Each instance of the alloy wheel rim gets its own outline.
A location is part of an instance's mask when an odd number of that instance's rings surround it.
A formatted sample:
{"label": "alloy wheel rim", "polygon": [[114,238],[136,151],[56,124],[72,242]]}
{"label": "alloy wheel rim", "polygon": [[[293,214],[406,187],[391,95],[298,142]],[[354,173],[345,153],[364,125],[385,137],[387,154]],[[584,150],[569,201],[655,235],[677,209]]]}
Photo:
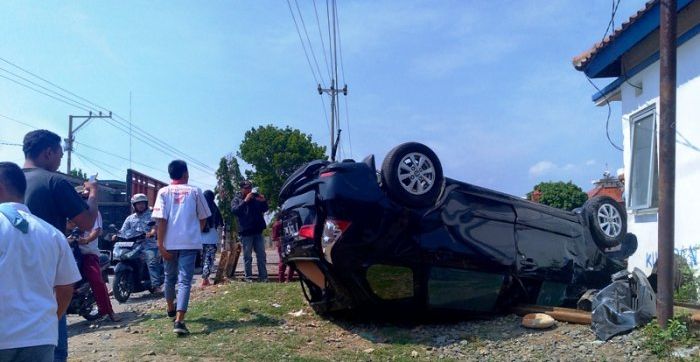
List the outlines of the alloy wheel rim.
{"label": "alloy wheel rim", "polygon": [[398,179],[403,189],[412,195],[423,195],[431,190],[435,182],[435,169],[433,164],[427,156],[421,153],[415,152],[408,154],[401,159],[397,168],[398,174]]}
{"label": "alloy wheel rim", "polygon": [[613,205],[607,204],[603,204],[598,210],[597,215],[598,223],[600,226],[600,228],[605,235],[612,238],[619,236],[622,230],[622,221],[621,216],[617,209]]}

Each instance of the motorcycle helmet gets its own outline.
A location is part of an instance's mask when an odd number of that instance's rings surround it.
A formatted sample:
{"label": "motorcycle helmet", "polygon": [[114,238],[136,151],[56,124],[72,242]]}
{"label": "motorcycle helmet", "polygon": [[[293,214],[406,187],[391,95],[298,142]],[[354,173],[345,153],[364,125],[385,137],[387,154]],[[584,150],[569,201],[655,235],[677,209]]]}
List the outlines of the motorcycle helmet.
{"label": "motorcycle helmet", "polygon": [[131,199],[131,204],[134,205],[137,203],[141,202],[145,202],[148,203],[148,199],[146,195],[141,193],[140,193],[133,195]]}

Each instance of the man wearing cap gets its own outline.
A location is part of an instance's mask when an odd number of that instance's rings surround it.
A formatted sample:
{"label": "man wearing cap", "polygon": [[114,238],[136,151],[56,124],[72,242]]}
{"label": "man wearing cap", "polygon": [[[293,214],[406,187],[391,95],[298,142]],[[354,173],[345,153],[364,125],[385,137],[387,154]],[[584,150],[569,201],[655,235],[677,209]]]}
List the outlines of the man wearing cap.
{"label": "man wearing cap", "polygon": [[259,276],[258,280],[263,282],[267,281],[266,256],[264,241],[262,231],[267,227],[263,215],[268,209],[268,204],[264,196],[258,193],[250,181],[245,180],[239,183],[240,191],[232,201],[231,210],[233,214],[237,216],[239,227],[239,233],[243,246],[244,263],[245,267],[244,272],[244,277],[246,281],[252,281],[252,252],[255,251]]}

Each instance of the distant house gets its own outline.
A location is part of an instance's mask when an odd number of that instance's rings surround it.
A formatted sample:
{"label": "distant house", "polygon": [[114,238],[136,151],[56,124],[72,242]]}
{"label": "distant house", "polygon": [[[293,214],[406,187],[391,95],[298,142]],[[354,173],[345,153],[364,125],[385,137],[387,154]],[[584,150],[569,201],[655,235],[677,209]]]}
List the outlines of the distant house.
{"label": "distant house", "polygon": [[612,198],[622,204],[624,204],[624,196],[623,198],[624,187],[623,183],[620,178],[611,176],[609,172],[605,171],[601,179],[594,181],[594,188],[588,191],[587,194],[589,199],[596,196],[607,196]]}
{"label": "distant house", "polygon": [[[610,36],[573,60],[575,68],[591,78],[616,78],[592,97],[596,105],[605,106],[607,102],[619,102],[622,109],[622,118],[624,173],[626,184],[624,195],[627,210],[628,230],[638,236],[639,248],[629,261],[630,267],[639,267],[648,273],[654,265],[657,255],[658,160],[659,68],[659,40],[660,6],[658,0],[649,2]],[[675,225],[675,244],[677,253],[683,255],[694,268],[698,268],[700,243],[700,193],[698,189],[700,179],[700,1],[690,0],[678,0],[677,77],[677,125]]]}

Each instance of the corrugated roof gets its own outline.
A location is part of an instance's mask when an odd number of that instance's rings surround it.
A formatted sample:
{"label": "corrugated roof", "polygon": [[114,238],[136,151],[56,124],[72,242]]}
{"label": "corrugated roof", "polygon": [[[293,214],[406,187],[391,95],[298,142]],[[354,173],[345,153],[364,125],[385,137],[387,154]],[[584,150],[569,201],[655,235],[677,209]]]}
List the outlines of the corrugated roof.
{"label": "corrugated roof", "polygon": [[602,49],[606,47],[621,35],[625,30],[653,8],[660,0],[651,0],[646,3],[644,8],[638,11],[626,21],[610,35],[606,37],[603,41],[596,43],[592,48],[573,58],[572,63],[577,70],[583,70],[588,64]]}

